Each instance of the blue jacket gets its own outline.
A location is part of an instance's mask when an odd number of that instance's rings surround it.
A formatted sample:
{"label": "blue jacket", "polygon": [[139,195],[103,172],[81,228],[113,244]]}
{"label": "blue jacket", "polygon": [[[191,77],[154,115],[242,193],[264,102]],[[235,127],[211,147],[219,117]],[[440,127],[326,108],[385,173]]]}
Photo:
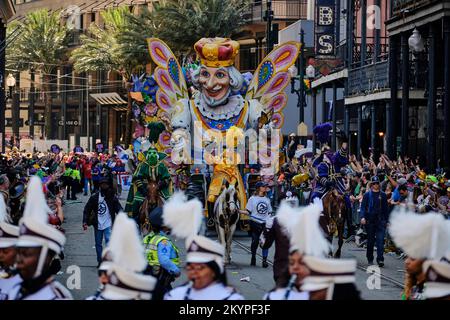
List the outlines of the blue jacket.
{"label": "blue jacket", "polygon": [[[177,274],[181,273],[179,267],[170,259],[176,258],[178,255],[172,245],[169,241],[162,241],[158,244],[157,248],[158,256],[161,267],[168,271],[169,273],[173,274]],[[166,234],[162,231],[161,230],[160,235],[167,237],[167,234]]]}
{"label": "blue jacket", "polygon": [[[380,190],[378,199],[375,199],[371,190],[364,194],[360,209],[360,219],[364,218],[369,221],[369,223],[373,221],[378,222],[386,223],[389,217],[388,216],[389,214],[386,194]],[[380,211],[377,216],[373,209],[374,205],[374,201],[380,201]]]}

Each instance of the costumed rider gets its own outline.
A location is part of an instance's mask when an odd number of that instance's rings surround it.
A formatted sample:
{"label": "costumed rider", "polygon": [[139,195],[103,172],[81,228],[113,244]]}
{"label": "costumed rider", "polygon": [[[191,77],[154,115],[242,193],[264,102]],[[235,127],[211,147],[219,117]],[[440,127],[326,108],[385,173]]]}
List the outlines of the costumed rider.
{"label": "costumed rider", "polygon": [[9,223],[9,217],[7,213],[4,198],[0,195],[0,300],[8,300],[8,294],[11,288],[23,281],[18,273],[15,265],[16,255],[16,250],[15,246],[19,235],[19,227],[13,225]]}
{"label": "costumed rider", "polygon": [[52,212],[46,202],[41,181],[37,176],[32,176],[27,189],[26,204],[23,217],[19,223],[19,237],[16,244],[17,252],[17,269],[23,281],[12,288],[9,294],[8,300],[61,300],[72,299],[70,292],[52,277],[61,269],[60,261],[57,259],[57,255],[61,254],[66,240],[65,235],[48,223],[48,214]]}
{"label": "costumed rider", "polygon": [[[441,276],[441,272],[450,271],[450,266],[449,261],[445,262],[445,255],[449,256],[450,250],[450,221],[445,219],[443,215],[439,213],[418,214],[403,207],[397,207],[391,214],[389,222],[389,232],[396,246],[401,249],[407,256],[404,263],[406,272],[404,290],[402,294],[402,300],[420,300],[443,297],[446,295],[450,297],[449,274],[447,274],[447,280],[445,280],[445,275]],[[447,286],[446,294],[442,289]]]}
{"label": "costumed rider", "polygon": [[163,222],[163,210],[161,207],[157,207],[149,213],[149,220],[151,228],[151,232],[143,239],[144,248],[151,274],[158,279],[158,284],[155,290],[154,299],[162,301],[163,295],[172,289],[171,283],[181,274],[179,266],[180,266],[179,250],[172,240],[168,236],[168,229]]}
{"label": "costumed rider", "polygon": [[189,282],[174,289],[167,293],[164,298],[166,300],[243,300],[243,298],[234,288],[227,286],[227,282],[224,264],[224,259],[225,249],[221,244],[198,234],[202,223],[202,203],[197,199],[192,199],[188,201],[186,197],[183,193],[175,193],[164,206],[163,211],[163,215],[164,223],[171,228],[173,234],[179,238],[186,239],[186,245],[187,251],[186,264],[187,275]]}
{"label": "costumed rider", "polygon": [[344,179],[345,177],[345,167],[349,164],[348,153],[348,143],[344,141],[339,150],[333,153],[327,144],[329,139],[329,132],[332,128],[331,123],[325,123],[319,125],[314,128],[313,132],[316,136],[317,140],[322,144],[321,154],[313,161],[313,167],[315,167],[317,171],[317,179],[311,198],[311,202],[316,198],[322,198],[328,191],[335,189],[344,197],[346,205],[347,223],[348,231],[347,236],[353,235],[353,230],[351,214],[351,204],[349,195],[347,192]]}
{"label": "costumed rider", "polygon": [[95,296],[87,298],[91,300],[152,300],[157,279],[150,275],[144,274],[147,265],[144,254],[144,249],[140,240],[139,233],[135,223],[132,219],[128,218],[126,214],[122,212],[116,216],[116,222],[113,227],[111,238],[108,248],[104,251],[104,260],[100,266],[99,270],[106,270],[106,276],[107,280],[102,291]]}
{"label": "costumed rider", "polygon": [[153,181],[158,182],[158,189],[160,197],[165,200],[169,198],[170,194],[170,182],[171,176],[166,166],[163,161],[167,156],[165,153],[158,152],[155,147],[150,147],[145,154],[145,160],[139,163],[133,175],[132,184],[128,196],[125,209],[129,216],[134,218],[138,223],[139,217],[139,211],[147,195],[148,182]]}

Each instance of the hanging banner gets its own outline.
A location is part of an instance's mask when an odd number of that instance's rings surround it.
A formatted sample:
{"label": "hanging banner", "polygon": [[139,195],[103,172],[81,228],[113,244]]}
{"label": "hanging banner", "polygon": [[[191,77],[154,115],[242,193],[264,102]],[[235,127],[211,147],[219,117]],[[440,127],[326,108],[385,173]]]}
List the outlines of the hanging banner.
{"label": "hanging banner", "polygon": [[336,21],[335,16],[336,0],[316,0],[315,13],[315,49],[316,57],[322,57],[330,59],[335,56],[335,25]]}
{"label": "hanging banner", "polygon": [[120,184],[122,186],[122,190],[125,191],[129,191],[129,190],[131,186],[132,177],[130,174],[126,173],[119,173],[121,174],[117,174],[118,184]]}

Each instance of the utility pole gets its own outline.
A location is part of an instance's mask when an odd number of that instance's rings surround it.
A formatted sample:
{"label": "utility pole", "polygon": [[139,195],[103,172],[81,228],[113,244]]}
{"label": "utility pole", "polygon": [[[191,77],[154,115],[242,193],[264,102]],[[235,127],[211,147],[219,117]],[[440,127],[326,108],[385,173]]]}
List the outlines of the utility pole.
{"label": "utility pole", "polygon": [[34,67],[31,67],[30,72],[31,84],[30,82],[29,102],[29,109],[28,113],[29,125],[29,134],[31,139],[34,139],[34,118],[35,90],[35,72],[33,68]]}
{"label": "utility pole", "polygon": [[304,114],[305,100],[304,79],[305,73],[304,75],[305,70],[304,61],[304,31],[305,30],[301,29],[300,34],[300,42],[301,48],[300,46],[299,64],[300,88],[299,103],[298,101],[299,107],[299,123],[305,122],[304,121]]}
{"label": "utility pole", "polygon": [[271,52],[273,48],[272,33],[272,23],[273,19],[272,2],[271,0],[267,0],[267,11],[266,9],[264,20],[267,21],[266,41],[267,47],[267,54]]}
{"label": "utility pole", "polygon": [[[5,146],[6,142],[5,135],[5,113],[6,109],[5,88],[5,83],[6,79],[5,72],[5,50],[0,50],[0,123],[1,145],[2,145],[1,150],[3,154],[5,151]],[[6,24],[0,21],[0,43],[4,43],[6,39]]]}
{"label": "utility pole", "polygon": [[86,134],[88,141],[88,148],[87,148],[90,153],[91,149],[90,138],[89,125],[90,127],[89,118],[89,84],[90,86],[92,79],[92,77],[89,73],[88,76],[86,80]]}

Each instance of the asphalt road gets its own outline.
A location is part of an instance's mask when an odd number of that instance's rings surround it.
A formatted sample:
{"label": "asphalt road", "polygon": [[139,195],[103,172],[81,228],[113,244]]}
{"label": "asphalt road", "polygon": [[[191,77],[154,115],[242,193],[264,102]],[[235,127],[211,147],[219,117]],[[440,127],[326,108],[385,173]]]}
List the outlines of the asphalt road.
{"label": "asphalt road", "polygon": [[[95,293],[98,286],[96,254],[94,244],[94,233],[91,227],[85,232],[82,228],[82,212],[88,197],[79,194],[78,201],[67,201],[64,206],[65,220],[63,226],[66,231],[67,241],[65,248],[65,258],[62,262],[63,267],[57,278],[61,283],[67,286],[75,299],[83,299]],[[380,269],[375,268],[375,274],[366,270],[368,266],[365,256],[365,250],[350,242],[343,245],[342,258],[356,258],[358,262],[358,270],[356,274],[356,283],[363,299],[376,300],[399,300],[403,278],[403,261],[394,256],[385,255],[385,267]],[[267,291],[271,290],[274,286],[272,267],[264,269],[261,265],[261,260],[260,256],[255,267],[250,267],[250,238],[243,233],[236,235],[232,248],[232,263],[226,267],[229,284],[233,286],[248,300],[260,300]],[[181,260],[185,261],[184,241],[175,240],[182,253]],[[174,282],[175,287],[187,281],[184,274]],[[269,262],[273,259],[274,250],[272,246],[269,252]],[[125,195],[121,197],[121,203],[125,203]]]}

